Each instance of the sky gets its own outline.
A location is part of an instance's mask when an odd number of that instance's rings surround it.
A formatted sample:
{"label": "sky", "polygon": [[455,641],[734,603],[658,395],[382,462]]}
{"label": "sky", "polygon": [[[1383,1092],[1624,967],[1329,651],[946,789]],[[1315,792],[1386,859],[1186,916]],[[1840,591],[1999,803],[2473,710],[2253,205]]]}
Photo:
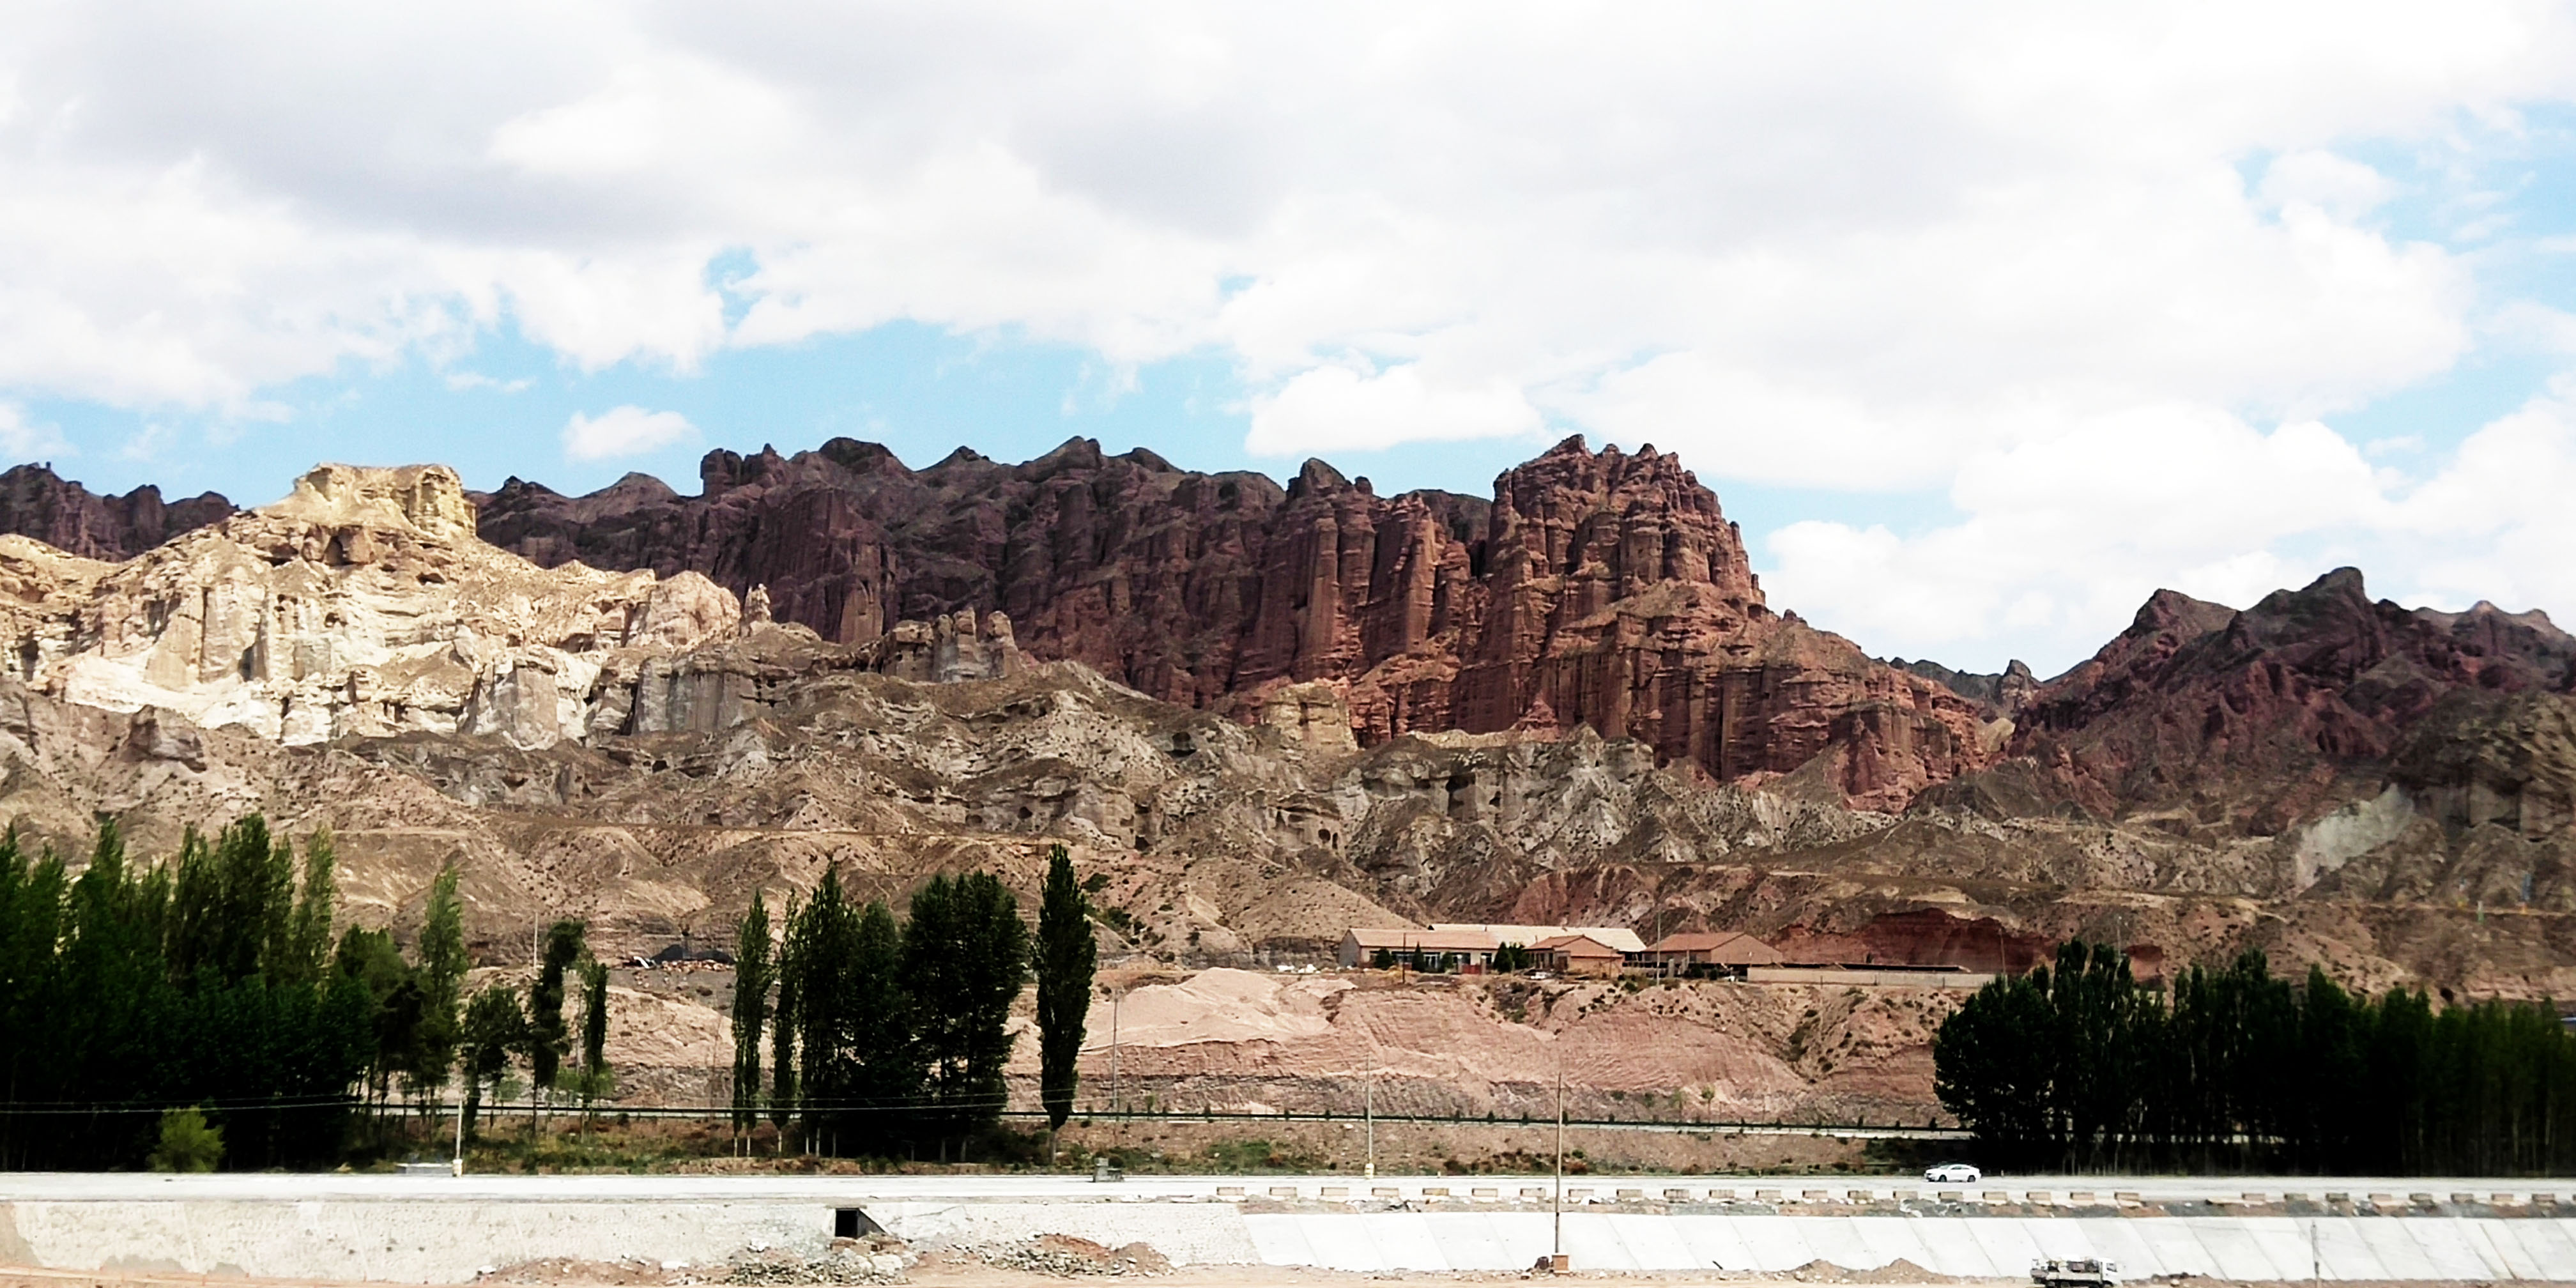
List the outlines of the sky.
{"label": "sky", "polygon": [[2161,586],[2239,606],[2347,563],[2400,603],[2576,611],[2576,11],[2555,4],[1464,4],[684,4],[198,5],[0,0],[0,452],[100,487],[273,500],[310,463],[444,461],[486,489],[514,475],[581,492],[641,470],[694,493],[700,454],[863,437],[925,466],[957,447],[1022,460],[1077,435],[1198,468],[1289,472],[1314,455],[1378,486],[1489,493],[1494,474],[1565,436],[1679,452],[1740,524],[1771,601],[1886,655],[1989,671],[2018,656],[2046,675],[2082,659]]}

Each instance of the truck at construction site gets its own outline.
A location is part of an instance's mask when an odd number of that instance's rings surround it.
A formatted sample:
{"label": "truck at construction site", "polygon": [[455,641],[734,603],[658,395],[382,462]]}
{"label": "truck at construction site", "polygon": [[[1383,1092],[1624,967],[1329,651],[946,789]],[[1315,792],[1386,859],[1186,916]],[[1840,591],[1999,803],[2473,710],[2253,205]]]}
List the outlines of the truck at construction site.
{"label": "truck at construction site", "polygon": [[2034,1262],[2031,1279],[2038,1288],[2115,1288],[2119,1281],[2117,1263],[2099,1259],[2084,1258],[2080,1259],[2047,1259]]}

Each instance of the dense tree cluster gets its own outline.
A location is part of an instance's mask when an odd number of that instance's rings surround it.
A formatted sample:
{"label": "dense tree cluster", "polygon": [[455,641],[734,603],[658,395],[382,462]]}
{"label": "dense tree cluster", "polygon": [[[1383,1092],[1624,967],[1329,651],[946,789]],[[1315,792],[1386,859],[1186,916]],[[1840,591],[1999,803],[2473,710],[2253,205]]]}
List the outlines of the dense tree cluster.
{"label": "dense tree cluster", "polygon": [[[991,873],[935,877],[914,892],[901,925],[884,901],[854,905],[835,874],[827,873],[812,895],[788,910],[781,938],[772,952],[765,904],[757,899],[738,930],[735,1060],[737,1126],[748,1127],[757,1111],[762,1023],[769,1027],[769,1114],[783,1135],[793,1130],[807,1150],[840,1155],[960,1154],[969,1137],[995,1123],[1007,1100],[1004,1071],[1013,1043],[1006,1021],[1032,964],[1033,944],[1013,894]],[[1088,999],[1091,954],[1072,950],[1061,930],[1041,957],[1044,1036],[1059,1032],[1066,1003],[1046,990],[1078,974],[1072,988]],[[1050,1072],[1050,1088],[1060,1077],[1069,1104],[1070,1072]]]}
{"label": "dense tree cluster", "polygon": [[376,992],[372,978],[334,967],[329,934],[334,898],[327,836],[314,838],[299,886],[293,849],[254,815],[237,822],[211,843],[192,831],[174,861],[142,870],[128,864],[116,826],[102,824],[88,866],[75,878],[59,856],[30,857],[13,833],[0,840],[0,1159],[11,1168],[135,1167],[156,1145],[164,1108],[201,1103],[235,1162],[255,1166],[316,1160],[336,1153],[361,1079],[380,1064],[416,1057],[380,1051],[380,1021],[386,1006],[405,1004]]}
{"label": "dense tree cluster", "polygon": [[2400,989],[2375,1000],[2349,993],[2313,967],[2302,986],[2274,978],[2262,953],[2250,951],[2222,969],[2189,968],[2165,991],[2135,981],[2124,953],[2079,942],[2062,946],[2055,965],[1988,984],[1944,1024],[1935,1040],[1935,1089],[1945,1107],[1975,1133],[1983,1162],[1995,1167],[2113,1170],[2258,1168],[2346,1174],[2539,1174],[2576,1170],[2576,1040],[2549,1005],[2493,1002],[2436,1007],[2425,993]]}
{"label": "dense tree cluster", "polygon": [[[85,1168],[314,1165],[384,1148],[397,1095],[423,1112],[456,1071],[467,1075],[469,1120],[487,1083],[496,1085],[513,1056],[565,1050],[562,972],[584,960],[579,922],[559,923],[547,956],[554,1006],[531,1021],[514,993],[497,984],[464,1002],[468,958],[455,870],[444,870],[431,887],[420,938],[408,960],[388,932],[351,926],[334,941],[334,853],[328,832],[315,832],[302,852],[251,814],[209,840],[192,829],[173,858],[158,864],[130,863],[115,823],[102,821],[88,864],[77,871],[55,854],[30,856],[13,833],[0,838],[0,1168]],[[605,1085],[605,973],[584,965],[583,1090]]]}

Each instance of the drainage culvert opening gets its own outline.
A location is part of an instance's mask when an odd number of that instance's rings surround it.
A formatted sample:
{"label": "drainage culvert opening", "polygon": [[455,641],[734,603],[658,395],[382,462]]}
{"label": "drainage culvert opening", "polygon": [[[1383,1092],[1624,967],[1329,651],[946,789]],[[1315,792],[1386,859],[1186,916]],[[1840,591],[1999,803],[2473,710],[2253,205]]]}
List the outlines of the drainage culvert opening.
{"label": "drainage culvert opening", "polygon": [[858,1207],[835,1207],[833,1211],[833,1237],[853,1239],[882,1232],[882,1227]]}

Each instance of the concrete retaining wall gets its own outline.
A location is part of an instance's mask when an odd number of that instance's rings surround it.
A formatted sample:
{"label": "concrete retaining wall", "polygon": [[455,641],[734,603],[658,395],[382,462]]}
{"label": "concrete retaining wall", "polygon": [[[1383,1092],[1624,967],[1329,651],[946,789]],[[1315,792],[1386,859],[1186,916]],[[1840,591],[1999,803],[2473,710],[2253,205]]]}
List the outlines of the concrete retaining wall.
{"label": "concrete retaining wall", "polygon": [[828,1206],[771,1201],[658,1203],[486,1201],[460,1200],[164,1201],[19,1201],[0,1205],[0,1263],[79,1270],[123,1269],[307,1279],[357,1279],[412,1283],[456,1283],[470,1280],[483,1268],[554,1256],[605,1261],[629,1257],[702,1263],[757,1245],[818,1253],[827,1247],[833,1213]]}
{"label": "concrete retaining wall", "polygon": [[[1564,1217],[1564,1244],[1576,1268],[1593,1270],[1782,1272],[1820,1260],[1852,1270],[1874,1270],[1900,1260],[1942,1275],[2022,1278],[2041,1257],[2102,1257],[2118,1262],[2126,1279],[2176,1273],[2237,1280],[2307,1280],[2315,1269],[2327,1280],[2498,1280],[2512,1278],[2576,1281],[2576,1220],[2558,1218],[2378,1217],[2061,1217],[1747,1216],[1573,1212]],[[1257,1214],[1244,1217],[1264,1264],[1321,1266],[1352,1271],[1521,1269],[1551,1250],[1550,1217],[1545,1213],[1389,1212],[1366,1214]]]}
{"label": "concrete retaining wall", "polygon": [[[1819,1261],[1863,1271],[1903,1261],[1939,1275],[2022,1277],[2036,1258],[2099,1256],[2119,1262],[2127,1278],[2179,1273],[2234,1280],[2407,1280],[2576,1280],[2576,1218],[2549,1216],[1776,1215],[1641,1210],[1567,1212],[1563,1242],[1579,1270],[1781,1272]],[[830,1204],[772,1198],[555,1202],[460,1198],[0,1201],[0,1264],[420,1283],[463,1283],[485,1267],[545,1258],[716,1263],[754,1246],[818,1254],[828,1243]],[[891,1233],[922,1245],[1001,1243],[1060,1232],[1114,1246],[1145,1241],[1176,1262],[1313,1266],[1356,1271],[1520,1270],[1552,1248],[1551,1214],[1528,1209],[1380,1211],[1190,1200],[1030,1198],[869,1200],[864,1208]]]}

